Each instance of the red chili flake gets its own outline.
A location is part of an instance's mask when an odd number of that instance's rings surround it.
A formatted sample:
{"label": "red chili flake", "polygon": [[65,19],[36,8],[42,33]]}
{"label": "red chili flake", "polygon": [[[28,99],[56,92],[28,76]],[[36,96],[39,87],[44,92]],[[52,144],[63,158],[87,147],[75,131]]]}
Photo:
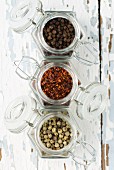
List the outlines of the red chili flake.
{"label": "red chili flake", "polygon": [[45,72],[44,73],[41,80],[41,86],[42,90],[45,94],[45,95],[51,99],[56,100],[62,99],[68,95],[71,91],[73,84],[72,78],[69,72],[63,68],[61,67],[55,66],[53,67],[52,67]]}

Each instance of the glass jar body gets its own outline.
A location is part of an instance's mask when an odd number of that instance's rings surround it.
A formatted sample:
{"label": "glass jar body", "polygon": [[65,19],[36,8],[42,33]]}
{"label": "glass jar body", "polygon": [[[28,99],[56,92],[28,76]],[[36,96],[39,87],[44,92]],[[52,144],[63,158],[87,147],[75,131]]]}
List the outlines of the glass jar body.
{"label": "glass jar body", "polygon": [[[78,80],[78,76],[77,76],[73,67],[70,61],[62,60],[64,61],[59,60],[53,61],[54,60],[48,61],[50,60],[46,61],[44,60],[41,65],[40,67],[41,68],[37,70],[34,76],[35,77],[37,78],[33,78],[30,82],[30,86],[34,93],[37,99],[40,101],[41,105],[47,107],[45,108],[54,107],[56,108],[61,107],[68,107],[70,103],[70,102],[73,98],[73,97],[75,94],[79,84],[80,84],[80,81]],[[73,84],[72,87],[71,91],[67,96],[62,99],[58,100],[54,100],[46,96],[46,95],[43,91],[41,87],[41,80],[44,73],[48,70],[53,67],[56,67],[54,66],[59,67],[60,67],[64,69],[69,72],[70,76],[71,74]]]}
{"label": "glass jar body", "polygon": [[[29,137],[32,141],[38,151],[40,156],[44,158],[60,158],[65,157],[65,158],[69,157],[69,153],[72,149],[73,148],[79,145],[78,142],[76,145],[76,140],[79,140],[81,136],[81,130],[79,128],[77,123],[74,119],[73,115],[70,115],[73,113],[70,113],[69,109],[45,109],[44,111],[44,109],[40,112],[42,112],[42,115],[39,120],[35,119],[37,120],[34,122],[34,128],[30,128],[28,134]],[[45,147],[41,141],[39,136],[39,132],[43,123],[47,120],[53,117],[58,117],[67,121],[71,127],[72,131],[72,137],[70,143],[62,149],[55,151],[57,150],[52,150]]]}
{"label": "glass jar body", "polygon": [[[76,18],[76,14],[74,12],[70,11],[44,11],[43,8],[41,1],[35,0],[34,1],[30,0],[29,1],[21,2],[14,7],[11,12],[10,19],[10,27],[15,31],[19,33],[21,33],[28,30],[29,29],[34,27],[34,29],[32,29],[32,35],[38,47],[43,55],[44,58],[64,59],[72,57],[74,57],[79,61],[86,65],[90,66],[98,63],[97,60],[98,52],[94,46],[90,43],[84,41],[85,37],[85,34],[82,28],[78,22]],[[63,18],[69,21],[66,25],[65,29],[64,27],[65,26],[60,23],[62,22],[59,23],[59,27],[61,24],[63,29],[59,29],[59,33],[61,31],[58,38],[56,36],[55,41],[52,35],[52,37],[47,39],[48,40],[52,40],[47,42],[46,42],[44,37],[43,32],[45,25],[51,20],[56,18]],[[69,22],[69,27],[72,24],[72,31],[67,26]],[[83,51],[88,54],[83,55],[82,52]],[[57,43],[57,48],[54,46],[52,46]],[[62,36],[64,32],[64,34],[63,38],[61,38],[61,34]],[[51,42],[53,39],[54,43]],[[57,33],[58,35],[58,31],[56,29]],[[70,32],[72,32],[73,33],[71,35]],[[53,45],[49,45],[47,44],[53,44]],[[46,32],[47,36],[49,35]],[[64,31],[60,30],[64,29]],[[64,37],[65,35],[65,39],[64,41]],[[59,44],[58,40],[60,40]],[[67,30],[66,27],[68,28]]]}
{"label": "glass jar body", "polygon": [[[60,58],[64,59],[68,57],[71,57],[72,53],[74,49],[78,44],[78,42],[83,40],[85,37],[84,31],[82,29],[76,19],[75,13],[74,12],[66,11],[46,11],[44,17],[43,16],[39,24],[35,28],[32,33],[32,35],[35,41],[38,46],[38,47],[45,58]],[[61,17],[66,19],[70,21],[74,27],[75,31],[75,35],[74,39],[70,45],[66,48],[60,50],[50,47],[45,41],[43,35],[43,29],[46,23],[52,19],[57,18],[57,17]]]}

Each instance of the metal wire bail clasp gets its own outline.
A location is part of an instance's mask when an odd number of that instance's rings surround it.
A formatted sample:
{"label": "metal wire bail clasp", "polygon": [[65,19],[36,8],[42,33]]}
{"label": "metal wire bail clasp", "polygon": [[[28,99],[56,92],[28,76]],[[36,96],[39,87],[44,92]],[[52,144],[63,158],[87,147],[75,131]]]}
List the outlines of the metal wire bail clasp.
{"label": "metal wire bail clasp", "polygon": [[40,8],[37,8],[37,11],[42,13],[42,15],[45,15],[45,11],[43,9],[43,5],[41,1],[39,0],[40,6],[41,4]]}
{"label": "metal wire bail clasp", "polygon": [[88,166],[92,163],[96,161],[96,151],[94,147],[90,144],[84,141],[77,141],[75,142],[79,144],[84,148],[82,149],[86,149],[86,150],[89,154],[89,156],[90,154],[92,158],[90,159],[84,158],[86,157],[77,156],[78,155],[77,152],[75,156],[75,153],[71,151],[69,151],[69,152],[72,157],[73,160],[77,163],[84,166]]}
{"label": "metal wire bail clasp", "polygon": [[85,41],[83,42],[82,42],[79,40],[77,45],[75,49],[74,50],[73,57],[74,57],[80,62],[84,64],[84,65],[91,66],[95,64],[99,64],[98,59],[98,51],[94,45],[90,42]]}
{"label": "metal wire bail clasp", "polygon": [[[45,11],[43,9],[43,5],[41,1],[40,0],[38,1],[39,3],[38,7],[36,7],[37,15],[39,18],[39,20],[38,18],[36,23],[35,19],[28,18],[31,22],[33,25],[38,25],[39,22],[40,24],[40,18],[43,18],[41,17],[42,16],[46,15]],[[42,15],[40,17],[40,14]],[[41,13],[39,14],[37,13]]]}
{"label": "metal wire bail clasp", "polygon": [[34,76],[36,72],[40,67],[37,61],[33,58],[27,56],[23,56],[21,60],[22,61],[14,61],[14,63],[17,67],[16,70],[16,74],[21,78],[26,80],[30,80],[36,77],[34,77]]}

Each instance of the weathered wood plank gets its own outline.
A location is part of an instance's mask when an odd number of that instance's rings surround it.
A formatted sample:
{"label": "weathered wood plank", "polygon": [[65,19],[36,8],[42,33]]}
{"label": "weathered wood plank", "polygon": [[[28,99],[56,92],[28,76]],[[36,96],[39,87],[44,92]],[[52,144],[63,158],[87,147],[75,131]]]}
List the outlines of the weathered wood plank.
{"label": "weathered wood plank", "polygon": [[101,50],[102,62],[102,81],[108,88],[108,93],[109,97],[108,104],[105,114],[103,116],[103,136],[104,154],[103,158],[104,160],[104,165],[103,170],[108,170],[108,169],[112,170],[114,166],[113,158],[114,156],[114,134],[113,135],[114,129],[114,118],[113,113],[114,109],[113,106],[114,97],[113,93],[114,85],[114,73],[113,69],[114,65],[114,42],[114,19],[114,1],[106,0],[108,1],[102,0],[104,1],[101,1],[101,42],[101,46],[102,52]]}

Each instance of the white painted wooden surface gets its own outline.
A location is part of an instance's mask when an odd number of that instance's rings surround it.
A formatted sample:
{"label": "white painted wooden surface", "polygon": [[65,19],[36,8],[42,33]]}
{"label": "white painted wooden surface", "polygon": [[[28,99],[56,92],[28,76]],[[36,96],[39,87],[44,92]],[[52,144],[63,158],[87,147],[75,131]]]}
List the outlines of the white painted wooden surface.
{"label": "white painted wooden surface", "polygon": [[[102,42],[101,46],[102,52],[102,80],[104,83],[104,84],[108,86],[109,94],[108,108],[107,109],[104,115],[103,122],[103,142],[105,151],[104,154],[104,159],[107,161],[103,161],[103,167],[107,167],[103,169],[110,170],[108,169],[113,170],[114,168],[114,132],[114,97],[114,1],[106,0],[108,1],[103,0],[101,3],[101,38]],[[109,150],[108,152],[108,148],[109,146]]]}
{"label": "white painted wooden surface", "polygon": [[[31,36],[30,32],[27,32],[22,35],[14,33],[9,27],[8,21],[9,17],[9,12],[14,4],[20,0],[0,0],[0,38],[1,42],[0,49],[0,147],[2,150],[2,157],[0,163],[0,170],[50,170],[83,170],[84,168],[75,164],[71,159],[57,160],[53,160],[43,159],[39,158],[35,149],[27,136],[26,132],[16,135],[11,133],[7,131],[4,125],[3,118],[5,110],[8,104],[14,99],[18,96],[24,95],[28,95],[30,89],[27,81],[21,80],[15,73],[15,67],[13,63],[14,60],[21,59],[22,55],[27,55],[32,56],[38,60],[39,60],[39,52]],[[45,10],[72,10],[76,12],[76,16],[80,23],[83,27],[90,41],[98,47],[99,42],[98,29],[98,1],[96,0],[92,1],[88,0],[61,0],[57,1],[49,0],[42,0],[43,5]],[[102,1],[101,7],[102,16],[103,20],[102,29],[103,38],[102,36],[102,68],[103,72],[102,76],[102,80],[106,85],[110,86],[108,76],[106,70],[110,70],[112,79],[111,88],[113,93],[113,87],[112,89],[113,81],[113,61],[111,61],[112,65],[109,66],[109,60],[113,60],[113,46],[112,49],[112,53],[109,54],[107,42],[109,42],[110,34],[114,30],[111,30],[110,25],[111,24],[113,29],[113,20],[110,20],[111,16],[113,19],[113,2],[111,8],[108,3],[112,3],[107,1]],[[89,167],[88,170],[101,170],[101,140],[100,117],[99,120],[92,123],[90,122],[78,120],[78,121],[86,136],[88,142],[89,142],[95,147],[98,152],[97,158],[97,162]],[[86,81],[86,82],[90,81],[99,80],[99,66],[88,68],[80,68],[79,63],[76,64],[80,70],[81,75]],[[110,119],[109,120],[110,115],[109,108],[108,108],[106,116],[104,118],[105,123],[104,127],[104,131],[106,135],[104,138],[104,142],[106,142],[113,139],[113,131],[114,125]],[[107,12],[108,10],[109,19],[107,19]],[[113,96],[111,96],[111,101],[113,101]],[[106,130],[105,130],[105,125],[108,125]],[[111,155],[111,161],[113,156]],[[109,118],[106,120],[107,116]]]}

